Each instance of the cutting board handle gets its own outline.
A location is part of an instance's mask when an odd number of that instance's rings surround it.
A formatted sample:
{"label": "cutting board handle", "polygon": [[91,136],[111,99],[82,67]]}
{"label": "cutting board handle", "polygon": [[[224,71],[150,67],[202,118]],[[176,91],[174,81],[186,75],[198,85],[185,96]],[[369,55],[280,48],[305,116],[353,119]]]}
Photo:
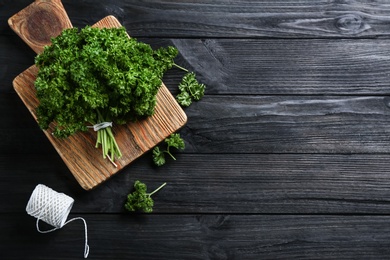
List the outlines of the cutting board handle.
{"label": "cutting board handle", "polygon": [[45,46],[51,44],[51,38],[59,35],[65,28],[72,28],[71,22],[62,4],[61,0],[36,0],[34,2],[8,19],[8,23],[12,30],[38,54],[42,52]]}

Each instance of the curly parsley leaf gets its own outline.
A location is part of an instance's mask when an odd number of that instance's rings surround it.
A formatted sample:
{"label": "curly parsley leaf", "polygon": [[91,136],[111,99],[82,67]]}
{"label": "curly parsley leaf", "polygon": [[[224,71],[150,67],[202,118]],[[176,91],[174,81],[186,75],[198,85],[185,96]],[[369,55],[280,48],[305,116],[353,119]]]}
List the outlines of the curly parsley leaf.
{"label": "curly parsley leaf", "polygon": [[154,146],[153,153],[153,163],[154,161],[155,165],[160,166],[164,165],[166,161],[165,158],[164,151],[160,150],[160,149],[157,145],[155,148]]}
{"label": "curly parsley leaf", "polygon": [[176,98],[179,104],[185,107],[187,107],[191,105],[192,101],[190,94],[187,92],[186,91],[179,93],[176,97]]}
{"label": "curly parsley leaf", "polygon": [[189,72],[183,76],[181,83],[179,84],[179,88],[180,92],[177,96],[176,98],[179,104],[185,107],[187,107],[192,104],[192,100],[197,101],[199,101],[204,95],[205,90],[206,86],[203,84],[199,83],[194,72]]}
{"label": "curly parsley leaf", "polygon": [[180,134],[176,133],[172,134],[171,133],[170,137],[166,138],[165,141],[166,142],[168,146],[167,150],[169,150],[170,147],[173,147],[177,149],[182,150],[185,148],[185,144],[183,139],[180,136]]}

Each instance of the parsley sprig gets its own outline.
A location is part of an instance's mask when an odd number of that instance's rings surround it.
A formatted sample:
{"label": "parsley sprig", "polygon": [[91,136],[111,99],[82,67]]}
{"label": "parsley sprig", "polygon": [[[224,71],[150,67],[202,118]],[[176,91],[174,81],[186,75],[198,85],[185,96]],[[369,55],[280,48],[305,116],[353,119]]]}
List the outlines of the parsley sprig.
{"label": "parsley sprig", "polygon": [[[74,28],[64,30],[61,35],[52,39],[52,44],[45,47],[44,51],[36,57],[35,62],[39,70],[35,83],[38,98],[40,103],[37,109],[38,123],[42,129],[47,129],[51,123],[55,121],[53,135],[57,137],[67,137],[79,131],[88,131],[88,126],[104,122],[112,122],[116,124],[124,124],[130,121],[135,121],[153,114],[156,103],[156,95],[162,83],[163,74],[174,65],[173,59],[178,55],[177,49],[171,46],[154,50],[147,44],[138,41],[134,38],[129,38],[124,27],[119,28],[101,29],[87,26],[81,30]],[[109,127],[98,131],[96,146],[102,146],[103,158],[108,157],[112,160],[121,157],[121,152],[115,140],[113,130]]]}
{"label": "parsley sprig", "polygon": [[185,107],[187,107],[191,105],[193,100],[195,101],[199,101],[204,95],[205,89],[206,88],[204,84],[199,83],[194,72],[188,72],[182,79],[181,83],[179,84],[179,88],[180,92],[177,96],[176,98],[179,104],[180,104]]}
{"label": "parsley sprig", "polygon": [[181,150],[185,149],[185,144],[183,139],[182,139],[178,133],[174,133],[164,140],[166,144],[166,148],[165,150],[161,150],[159,146],[154,147],[153,152],[153,161],[157,166],[161,166],[165,164],[166,163],[165,154],[168,154],[173,160],[177,160],[176,159],[173,155],[170,150],[170,148],[175,148]]}
{"label": "parsley sprig", "polygon": [[125,204],[125,209],[132,212],[135,211],[142,211],[146,213],[149,213],[153,211],[154,202],[151,196],[157,192],[161,189],[167,184],[165,183],[164,183],[159,187],[152,192],[148,193],[147,192],[147,185],[142,182],[138,180],[134,182],[134,186],[135,190],[127,196],[127,200]]}

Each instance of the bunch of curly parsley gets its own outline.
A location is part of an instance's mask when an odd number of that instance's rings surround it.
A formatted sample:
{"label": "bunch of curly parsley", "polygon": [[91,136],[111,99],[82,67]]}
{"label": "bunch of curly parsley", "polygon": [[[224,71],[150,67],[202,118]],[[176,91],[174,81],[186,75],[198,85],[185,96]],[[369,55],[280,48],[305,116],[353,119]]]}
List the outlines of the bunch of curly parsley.
{"label": "bunch of curly parsley", "polygon": [[[53,133],[55,137],[67,137],[79,131],[87,131],[89,126],[105,122],[112,122],[116,124],[122,124],[152,115],[156,104],[156,95],[162,83],[163,74],[175,64],[173,60],[178,54],[177,49],[171,46],[154,50],[147,44],[140,42],[133,38],[129,38],[124,27],[119,28],[101,29],[88,26],[80,30],[76,28],[63,30],[62,34],[52,39],[52,44],[45,47],[44,51],[36,57],[35,62],[39,70],[35,83],[38,98],[40,103],[37,109],[38,123],[42,129],[47,129],[52,122],[56,122]],[[102,145],[103,157],[113,160],[122,156],[110,127],[98,130],[96,146]]]}

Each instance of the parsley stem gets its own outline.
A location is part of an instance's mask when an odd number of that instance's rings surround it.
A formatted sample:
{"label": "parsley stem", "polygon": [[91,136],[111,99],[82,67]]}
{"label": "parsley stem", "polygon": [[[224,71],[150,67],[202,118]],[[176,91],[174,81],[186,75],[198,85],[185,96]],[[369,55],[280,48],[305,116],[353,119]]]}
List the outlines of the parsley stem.
{"label": "parsley stem", "polygon": [[172,159],[175,160],[177,159],[168,151],[170,150],[168,150],[164,151],[164,152],[171,156]]}
{"label": "parsley stem", "polygon": [[111,139],[112,144],[112,148],[116,151],[117,156],[120,157],[122,156],[122,154],[117,143],[113,134],[112,131],[111,127],[107,127],[106,130],[108,134]]}
{"label": "parsley stem", "polygon": [[173,63],[173,67],[174,66],[186,72],[190,72],[188,70],[183,67],[180,66],[175,63]]}
{"label": "parsley stem", "polygon": [[[108,158],[114,165],[116,167],[117,167],[115,163],[112,162],[115,160],[115,157],[119,158],[123,156],[116,141],[114,135],[110,126],[98,130],[97,133],[96,149],[101,143],[102,151],[102,155],[104,159]],[[105,121],[101,113],[97,109],[98,121],[103,122]]]}
{"label": "parsley stem", "polygon": [[169,144],[167,148],[164,152],[170,155],[173,160],[177,160],[176,159],[173,155],[172,153],[171,155],[170,149],[171,145],[170,147]]}
{"label": "parsley stem", "polygon": [[164,183],[152,192],[150,193],[148,193],[148,195],[149,197],[153,195],[153,194],[157,192],[164,187],[167,183],[166,182]]}
{"label": "parsley stem", "polygon": [[105,129],[100,130],[102,131],[103,138],[103,142],[101,142],[105,145],[102,145],[103,157],[104,158],[106,158],[106,154],[108,153],[107,136]]}
{"label": "parsley stem", "polygon": [[98,148],[100,143],[101,143],[101,133],[99,130],[97,133],[97,139],[96,143],[95,148]]}

